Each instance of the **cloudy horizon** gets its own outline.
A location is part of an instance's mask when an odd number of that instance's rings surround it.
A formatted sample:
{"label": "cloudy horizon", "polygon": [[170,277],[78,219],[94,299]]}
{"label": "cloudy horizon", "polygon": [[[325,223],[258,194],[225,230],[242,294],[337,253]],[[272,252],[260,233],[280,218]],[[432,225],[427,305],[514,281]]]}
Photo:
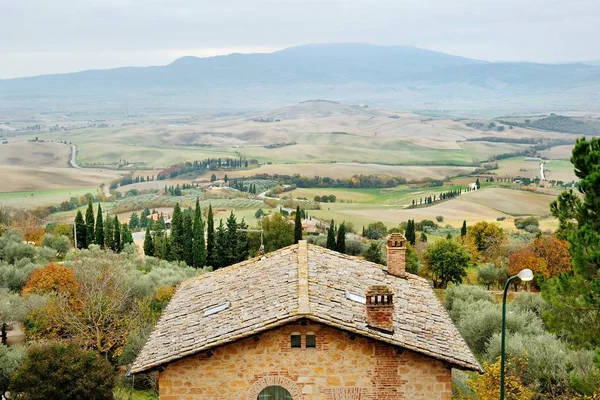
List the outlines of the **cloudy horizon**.
{"label": "cloudy horizon", "polygon": [[460,0],[450,3],[443,0],[432,0],[426,3],[416,0],[277,0],[229,0],[218,2],[183,0],[106,0],[101,3],[93,0],[58,0],[54,2],[39,0],[26,0],[19,2],[0,1],[3,12],[0,21],[0,79],[127,66],[165,65],[180,57],[188,55],[203,57],[235,53],[264,53],[298,45],[316,43],[367,43],[379,45],[410,45],[460,56],[492,61],[570,62],[600,60],[600,46],[595,45],[594,38],[600,37],[600,1],[590,0]]}

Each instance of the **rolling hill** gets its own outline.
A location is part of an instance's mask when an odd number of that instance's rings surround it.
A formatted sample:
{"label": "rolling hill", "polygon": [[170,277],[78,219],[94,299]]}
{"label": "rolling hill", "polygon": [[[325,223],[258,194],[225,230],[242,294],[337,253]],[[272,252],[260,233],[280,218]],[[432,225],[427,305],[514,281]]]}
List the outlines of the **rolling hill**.
{"label": "rolling hill", "polygon": [[600,66],[578,64],[493,63],[460,57],[409,46],[378,46],[362,44],[325,44],[294,47],[268,54],[236,54],[207,58],[183,57],[166,66],[144,67],[130,67],[13,79],[0,81],[0,107],[33,109],[83,109],[98,108],[121,110],[125,105],[129,110],[159,108],[228,109],[271,108],[311,98],[322,98],[353,103],[412,108],[474,107],[494,107],[496,103],[506,99],[521,106],[539,108],[540,98],[549,106],[557,105],[576,106],[597,100],[600,86]]}

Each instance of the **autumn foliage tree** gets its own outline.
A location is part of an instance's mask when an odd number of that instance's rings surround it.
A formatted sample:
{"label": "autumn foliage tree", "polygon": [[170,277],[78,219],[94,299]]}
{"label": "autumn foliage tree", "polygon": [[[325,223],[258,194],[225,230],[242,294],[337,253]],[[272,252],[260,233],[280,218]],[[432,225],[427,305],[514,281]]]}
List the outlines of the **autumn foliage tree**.
{"label": "autumn foliage tree", "polygon": [[70,268],[55,264],[48,264],[47,266],[34,270],[28,279],[22,291],[22,295],[33,294],[47,294],[51,293],[62,294],[72,297],[78,296],[79,290],[79,285],[75,277],[74,271]]}
{"label": "autumn foliage tree", "polygon": [[[478,400],[497,400],[500,396],[500,358],[492,364],[484,363],[485,374],[481,375],[474,375],[468,382],[468,384]],[[528,400],[533,399],[534,394],[523,382],[521,377],[522,373],[526,366],[526,359],[514,357],[507,360],[505,372],[505,398],[508,400]]]}

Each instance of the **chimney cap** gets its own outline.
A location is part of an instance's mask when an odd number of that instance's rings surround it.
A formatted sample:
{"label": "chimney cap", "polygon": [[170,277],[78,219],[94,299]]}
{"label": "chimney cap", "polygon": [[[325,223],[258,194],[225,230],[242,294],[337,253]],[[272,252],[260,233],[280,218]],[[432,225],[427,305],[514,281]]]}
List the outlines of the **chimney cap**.
{"label": "chimney cap", "polygon": [[399,232],[395,232],[390,234],[386,237],[386,241],[387,247],[391,248],[396,247],[400,248],[405,247],[405,245],[407,240],[405,236],[401,233]]}
{"label": "chimney cap", "polygon": [[367,296],[374,295],[388,295],[393,294],[393,291],[391,287],[386,285],[372,285],[367,288],[366,293]]}

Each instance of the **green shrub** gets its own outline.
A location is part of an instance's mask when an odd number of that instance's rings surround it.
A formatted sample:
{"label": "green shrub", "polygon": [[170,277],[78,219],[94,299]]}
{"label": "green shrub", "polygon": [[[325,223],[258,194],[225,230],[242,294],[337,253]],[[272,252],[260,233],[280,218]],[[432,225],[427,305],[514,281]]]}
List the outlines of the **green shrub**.
{"label": "green shrub", "polygon": [[442,222],[444,221],[444,217],[442,215],[438,215],[435,217],[438,222]]}
{"label": "green shrub", "polygon": [[115,384],[115,376],[113,367],[104,359],[94,352],[82,349],[74,344],[67,344],[60,343],[30,348],[20,367],[13,377],[10,387],[11,395],[20,400],[40,400],[47,399],[78,400],[82,399],[93,400],[113,400],[113,395],[112,391]]}
{"label": "green shrub", "polygon": [[509,306],[511,310],[518,311],[518,312],[529,311],[533,312],[537,317],[542,318],[542,313],[550,308],[549,304],[539,295],[527,292],[519,292],[510,304]]}
{"label": "green shrub", "polygon": [[366,247],[364,243],[362,241],[354,239],[346,239],[345,244],[345,253],[350,255],[354,255],[355,256],[360,255],[364,252]]}
{"label": "green shrub", "polygon": [[59,235],[45,234],[42,239],[41,245],[44,247],[50,248],[56,251],[58,257],[63,258],[67,253],[70,249],[70,241],[68,237],[63,235]]}
{"label": "green shrub", "polygon": [[9,347],[4,345],[0,345],[0,398],[4,399],[5,392],[8,390],[9,384],[14,374],[21,364],[25,356],[25,348],[20,346],[13,346]]}
{"label": "green shrub", "polygon": [[528,217],[524,218],[519,218],[515,219],[514,223],[516,228],[519,229],[524,229],[528,226],[533,225],[537,227],[539,227],[539,222],[537,218],[533,217]]}
{"label": "green shrub", "polygon": [[497,270],[493,264],[489,263],[478,267],[477,270],[477,277],[478,283],[484,286],[489,290],[492,285],[497,283],[497,274],[498,276]]}
{"label": "green shrub", "polygon": [[500,216],[495,219],[498,221],[502,221],[506,220],[506,216]]}
{"label": "green shrub", "polygon": [[[501,305],[480,301],[465,305],[461,309],[458,318],[458,328],[474,353],[480,355],[484,354],[488,348],[488,344],[494,335],[499,333],[501,329]],[[513,311],[506,314],[506,326],[507,332],[513,334],[518,333],[529,335],[544,334],[544,323],[532,312],[517,312]]]}
{"label": "green shrub", "polygon": [[384,264],[384,259],[382,251],[381,246],[377,241],[371,242],[363,255],[365,260],[379,264]]}
{"label": "green shrub", "polygon": [[7,288],[15,292],[20,292],[24,286],[29,276],[35,269],[40,267],[40,265],[32,263],[28,257],[15,262],[13,265],[6,262],[0,262],[0,287]]}
{"label": "green shrub", "polygon": [[480,300],[485,302],[494,303],[494,297],[489,292],[478,286],[464,285],[455,285],[449,287],[446,291],[446,295],[444,301],[444,306],[448,311],[452,317],[454,313],[453,321],[457,322],[461,307],[465,304],[473,303]]}

